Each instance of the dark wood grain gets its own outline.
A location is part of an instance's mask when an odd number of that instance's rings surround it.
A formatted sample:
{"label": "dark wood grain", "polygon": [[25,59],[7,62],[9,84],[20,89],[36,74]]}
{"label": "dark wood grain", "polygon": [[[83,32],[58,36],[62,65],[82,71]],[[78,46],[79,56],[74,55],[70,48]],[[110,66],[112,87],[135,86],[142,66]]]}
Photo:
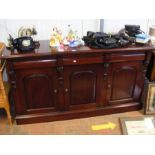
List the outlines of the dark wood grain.
{"label": "dark wood grain", "polygon": [[15,109],[15,118],[18,124],[43,122],[85,117],[123,112],[140,109],[142,107],[141,100],[144,84],[147,78],[146,77],[147,68],[150,61],[151,50],[155,50],[155,47],[147,46],[134,46],[126,48],[106,49],[91,49],[87,47],[71,48],[65,47],[64,51],[59,51],[49,48],[49,41],[40,41],[40,48],[32,52],[24,54],[18,54],[17,50],[14,53],[5,49],[1,58],[7,60],[7,72],[11,86],[11,90],[14,101]]}
{"label": "dark wood grain", "polygon": [[109,102],[114,104],[115,103],[128,102],[137,101],[139,98],[142,91],[143,85],[144,82],[141,80],[143,75],[142,69],[143,65],[137,61],[133,61],[131,62],[127,62],[113,63],[112,68],[111,75],[110,80],[111,78],[110,85],[111,88],[109,92],[111,94]]}
{"label": "dark wood grain", "polygon": [[148,65],[147,76],[149,80],[153,82],[154,80],[155,82],[155,51],[153,51],[151,57],[151,58]]}
{"label": "dark wood grain", "polygon": [[[66,66],[64,70],[65,78],[65,85],[64,83],[65,94],[66,100],[65,101],[67,109],[75,109],[76,106],[79,110],[80,104],[83,108],[83,104],[89,104],[91,107],[91,104],[95,106],[95,107],[99,105],[100,104],[99,101],[101,89],[101,79],[100,79],[102,76],[102,65],[101,65],[95,64],[97,65],[88,65],[70,66]],[[67,93],[66,90],[66,89],[68,89]],[[87,106],[88,108],[90,107],[88,106]]]}
{"label": "dark wood grain", "polygon": [[57,79],[56,69],[51,67],[51,68],[41,68],[39,69],[35,67],[31,66],[31,67],[25,69],[25,67],[21,68],[20,70],[18,67],[17,71],[15,68],[16,82],[16,93],[18,97],[18,100],[15,101],[16,113],[17,115],[22,114],[34,113],[33,112],[33,110],[36,114],[36,110],[39,109],[38,112],[45,112],[50,110],[48,109],[58,109],[56,108],[60,105],[56,104],[56,102],[57,99],[56,96],[57,95],[55,91],[55,90],[59,89],[57,87]]}

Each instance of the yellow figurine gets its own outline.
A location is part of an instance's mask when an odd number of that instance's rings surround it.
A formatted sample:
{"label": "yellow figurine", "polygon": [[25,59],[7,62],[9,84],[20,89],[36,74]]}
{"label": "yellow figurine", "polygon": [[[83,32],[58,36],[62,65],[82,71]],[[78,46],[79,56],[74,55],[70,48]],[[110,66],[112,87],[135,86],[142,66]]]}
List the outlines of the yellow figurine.
{"label": "yellow figurine", "polygon": [[73,31],[70,26],[71,25],[68,25],[69,31],[68,29],[68,34],[67,36],[63,38],[62,36],[62,32],[56,27],[53,28],[52,33],[50,40],[50,46],[55,48],[55,47],[59,49],[61,49],[65,46],[74,47],[76,47],[84,45],[84,43],[77,34],[77,31]]}
{"label": "yellow figurine", "polygon": [[59,31],[57,27],[54,27],[52,33],[52,35],[50,41],[50,46],[53,47],[59,47],[62,41],[62,34],[60,30]]}

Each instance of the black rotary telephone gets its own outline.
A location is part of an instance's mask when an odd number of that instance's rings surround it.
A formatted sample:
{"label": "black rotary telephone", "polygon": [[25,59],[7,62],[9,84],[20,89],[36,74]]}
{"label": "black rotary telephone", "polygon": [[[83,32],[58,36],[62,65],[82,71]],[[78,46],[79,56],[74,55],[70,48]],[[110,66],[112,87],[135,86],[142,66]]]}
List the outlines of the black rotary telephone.
{"label": "black rotary telephone", "polygon": [[10,44],[8,48],[8,49],[12,50],[17,49],[20,54],[20,52],[22,53],[34,51],[34,49],[38,48],[39,46],[39,42],[37,41],[33,41],[33,38],[28,36],[20,37],[15,39],[14,40],[10,34],[9,37],[10,35],[9,43],[10,41],[9,45]]}
{"label": "black rotary telephone", "polygon": [[31,29],[22,29],[21,27],[19,37],[15,39],[13,39],[13,38],[9,33],[9,37],[8,41],[9,41],[8,49],[12,50],[17,49],[19,53],[23,53],[30,52],[34,51],[34,49],[38,48],[40,44],[39,43],[38,41],[34,41],[32,37],[31,36],[36,34],[36,31],[33,27],[32,31]]}
{"label": "black rotary telephone", "polygon": [[13,47],[19,51],[24,52],[33,51],[35,48],[35,43],[32,38],[33,37],[24,36],[26,37],[20,37],[13,40]]}

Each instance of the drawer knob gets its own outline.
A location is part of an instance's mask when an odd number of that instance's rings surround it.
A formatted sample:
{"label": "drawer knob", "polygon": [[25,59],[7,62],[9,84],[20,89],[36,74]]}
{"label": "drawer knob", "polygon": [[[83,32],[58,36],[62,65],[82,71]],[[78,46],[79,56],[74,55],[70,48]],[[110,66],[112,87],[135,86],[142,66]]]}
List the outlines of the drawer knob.
{"label": "drawer knob", "polygon": [[65,90],[66,94],[68,91],[67,87]]}
{"label": "drawer knob", "polygon": [[111,87],[111,85],[109,83],[107,87],[108,87],[109,90]]}
{"label": "drawer knob", "polygon": [[76,61],[78,60],[73,60],[74,63],[78,62]]}
{"label": "drawer knob", "polygon": [[56,94],[57,93],[57,89],[54,89],[54,93]]}

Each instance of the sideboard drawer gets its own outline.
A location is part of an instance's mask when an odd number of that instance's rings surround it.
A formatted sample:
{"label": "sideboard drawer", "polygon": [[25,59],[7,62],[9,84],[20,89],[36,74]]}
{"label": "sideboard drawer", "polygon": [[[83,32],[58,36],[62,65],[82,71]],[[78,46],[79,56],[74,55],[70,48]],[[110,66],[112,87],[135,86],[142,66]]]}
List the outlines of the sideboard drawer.
{"label": "sideboard drawer", "polygon": [[145,53],[136,53],[132,54],[134,53],[130,54],[120,54],[122,53],[118,54],[119,53],[115,54],[110,54],[109,57],[109,61],[113,62],[128,61],[141,60],[145,60]]}
{"label": "sideboard drawer", "polygon": [[42,60],[28,61],[14,62],[13,64],[15,69],[19,69],[34,68],[42,68],[49,67],[53,67],[57,65],[57,60],[55,59],[51,59],[53,60]]}
{"label": "sideboard drawer", "polygon": [[86,64],[90,64],[103,63],[103,57],[102,56],[92,57],[94,56],[90,57],[74,57],[76,58],[72,57],[68,58],[63,58],[63,64],[66,65],[77,65]]}

